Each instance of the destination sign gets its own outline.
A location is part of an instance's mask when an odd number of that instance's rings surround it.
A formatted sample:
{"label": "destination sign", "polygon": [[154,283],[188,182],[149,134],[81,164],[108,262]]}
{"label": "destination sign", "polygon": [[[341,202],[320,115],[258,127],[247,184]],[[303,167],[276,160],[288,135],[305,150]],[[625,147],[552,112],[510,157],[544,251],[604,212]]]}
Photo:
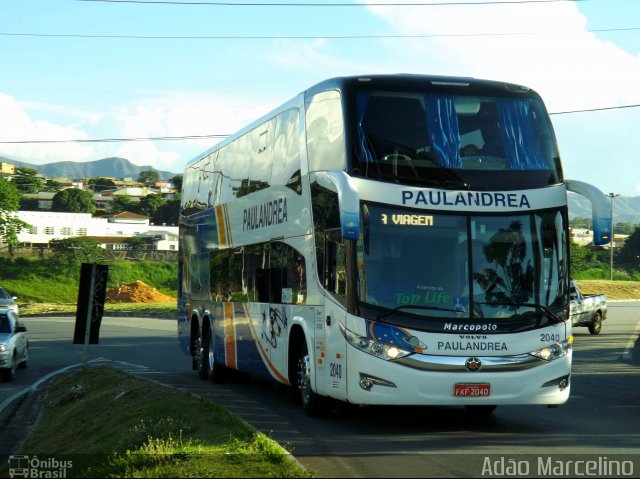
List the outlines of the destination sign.
{"label": "destination sign", "polygon": [[414,226],[421,226],[428,227],[433,226],[433,216],[429,215],[413,214],[390,214],[382,213],[380,216],[380,222],[384,225]]}

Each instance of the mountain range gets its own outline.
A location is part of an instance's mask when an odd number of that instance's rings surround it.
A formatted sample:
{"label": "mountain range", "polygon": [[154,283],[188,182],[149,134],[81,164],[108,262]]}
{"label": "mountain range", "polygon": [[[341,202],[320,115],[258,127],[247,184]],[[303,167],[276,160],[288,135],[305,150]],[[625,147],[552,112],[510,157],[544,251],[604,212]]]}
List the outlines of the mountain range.
{"label": "mountain range", "polygon": [[[125,158],[114,157],[88,162],[80,162],[64,161],[42,165],[36,165],[9,159],[0,156],[0,161],[10,163],[18,167],[32,168],[52,179],[58,177],[71,179],[80,178],[115,177],[119,179],[128,177],[137,178],[140,172],[155,169],[150,166],[141,166],[135,165]],[[630,223],[634,225],[640,224],[640,196],[634,197],[619,196],[614,199],[614,223]],[[591,205],[587,199],[577,194],[569,193],[568,197],[569,203],[569,218],[572,219],[576,217],[591,218]],[[177,173],[157,170],[162,180],[169,180]]]}
{"label": "mountain range", "polygon": [[161,180],[170,180],[176,173],[165,171],[157,170],[151,166],[141,166],[135,165],[125,158],[111,157],[89,162],[79,162],[65,161],[50,163],[43,165],[37,165],[1,157],[0,161],[13,164],[17,167],[34,169],[50,178],[63,178],[74,179],[85,178],[114,177],[118,179],[130,177],[136,179],[141,172],[153,169],[157,171]]}
{"label": "mountain range", "polygon": [[[635,197],[619,196],[614,199],[614,216],[613,220],[615,224],[622,223],[630,223],[634,225],[640,224],[640,197]],[[570,220],[576,217],[591,218],[592,213],[591,204],[584,196],[571,193],[568,195],[569,205],[569,216]]]}

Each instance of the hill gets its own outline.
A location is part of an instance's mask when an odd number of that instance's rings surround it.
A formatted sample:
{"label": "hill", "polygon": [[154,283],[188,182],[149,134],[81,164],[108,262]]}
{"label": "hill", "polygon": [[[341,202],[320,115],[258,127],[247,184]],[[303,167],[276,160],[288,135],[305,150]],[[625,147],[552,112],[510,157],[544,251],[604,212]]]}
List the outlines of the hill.
{"label": "hill", "polygon": [[[634,225],[640,224],[640,197],[634,197],[620,196],[615,198],[614,209],[614,220],[615,224],[628,222]],[[592,213],[591,204],[584,196],[571,193],[568,195],[569,203],[569,218],[572,219],[576,217],[591,218]]]}
{"label": "hill", "polygon": [[[15,160],[0,157],[0,161],[11,163],[18,167],[34,169],[50,178],[62,177],[71,179],[80,178],[86,178],[109,177],[122,178],[131,177],[135,179],[143,171],[154,169],[152,166],[141,166],[135,165],[125,158],[114,157],[88,162],[80,162],[64,161],[39,165],[32,164]],[[157,170],[161,180],[169,180],[177,173]]]}

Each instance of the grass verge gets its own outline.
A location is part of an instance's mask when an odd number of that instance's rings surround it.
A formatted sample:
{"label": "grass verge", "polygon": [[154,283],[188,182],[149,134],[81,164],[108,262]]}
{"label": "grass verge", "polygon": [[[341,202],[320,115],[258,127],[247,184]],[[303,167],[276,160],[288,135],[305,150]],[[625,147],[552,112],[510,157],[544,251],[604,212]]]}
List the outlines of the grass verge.
{"label": "grass verge", "polygon": [[[162,317],[169,316],[176,316],[177,312],[176,300],[169,302],[139,303],[129,303],[105,302],[104,315],[132,313],[135,314],[143,314],[147,316],[157,315]],[[37,303],[31,302],[23,303],[19,302],[20,312],[20,316],[25,316],[44,315],[54,313],[68,313],[75,315],[77,307],[76,303]]]}
{"label": "grass verge", "polygon": [[608,301],[609,300],[625,300],[640,299],[640,282],[634,281],[626,281],[594,280],[578,280],[577,282],[583,294],[605,294]]}
{"label": "grass verge", "polygon": [[70,464],[65,471],[67,477],[311,477],[310,472],[298,466],[279,445],[218,405],[202,398],[135,377],[109,367],[96,367],[57,378],[49,388],[43,413],[38,425],[21,448],[20,454],[36,457],[46,464]]}

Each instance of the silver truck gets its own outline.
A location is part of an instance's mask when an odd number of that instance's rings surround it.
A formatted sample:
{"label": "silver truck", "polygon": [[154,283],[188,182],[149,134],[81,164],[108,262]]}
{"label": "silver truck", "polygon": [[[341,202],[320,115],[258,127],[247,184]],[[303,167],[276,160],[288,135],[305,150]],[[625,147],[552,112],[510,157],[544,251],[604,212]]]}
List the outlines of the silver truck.
{"label": "silver truck", "polygon": [[570,314],[573,326],[581,326],[588,327],[590,333],[595,335],[600,333],[602,326],[602,321],[606,319],[607,311],[606,297],[604,294],[590,295],[583,295],[580,290],[577,284],[571,281],[570,288]]}

